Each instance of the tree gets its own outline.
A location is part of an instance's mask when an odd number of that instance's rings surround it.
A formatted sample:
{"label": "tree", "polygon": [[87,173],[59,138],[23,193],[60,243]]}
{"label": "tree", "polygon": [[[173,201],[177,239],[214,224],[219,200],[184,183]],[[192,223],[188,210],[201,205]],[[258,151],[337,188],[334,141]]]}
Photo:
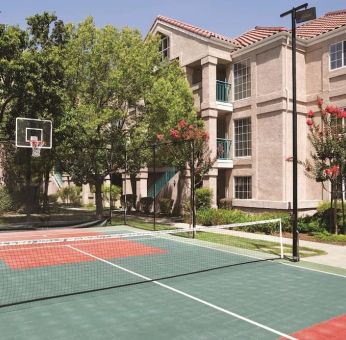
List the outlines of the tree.
{"label": "tree", "polygon": [[[318,98],[317,103],[319,108],[321,120],[320,124],[316,122],[316,116],[314,111],[310,110],[308,113],[306,122],[309,127],[309,132],[308,136],[313,148],[311,155],[312,160],[308,160],[304,162],[300,162],[304,167],[307,176],[314,179],[318,182],[330,184],[332,214],[331,215],[331,230],[337,234],[338,232],[337,218],[336,218],[338,194],[340,184],[345,183],[346,177],[346,142],[345,135],[346,131],[345,124],[346,112],[337,106],[328,105],[324,106],[322,98]],[[343,213],[343,230],[345,233],[345,219],[344,206],[342,203]]]}
{"label": "tree", "polygon": [[[54,15],[46,12],[42,14],[37,14],[27,19],[28,28],[24,32],[15,26],[0,26],[0,49],[1,53],[0,70],[0,102],[1,106],[0,111],[1,137],[7,140],[13,141],[15,130],[15,118],[19,116],[28,118],[51,119],[55,127],[59,127],[59,121],[63,111],[62,91],[63,87],[64,71],[62,67],[62,59],[64,47],[68,38],[68,31],[63,22]],[[39,185],[45,179],[44,206],[48,204],[47,194],[49,179],[49,174],[54,162],[54,150],[41,153],[42,157],[34,162],[31,161],[30,150],[18,150],[12,156],[7,153],[14,153],[13,149],[8,148],[5,157],[8,170],[14,171],[7,179],[12,179],[12,185],[16,186],[19,181],[15,174],[25,178],[25,187],[29,187],[34,176]],[[57,145],[57,140],[53,139],[53,145]],[[6,161],[12,160],[11,165]]]}
{"label": "tree", "polygon": [[153,71],[159,64],[160,57],[158,51],[156,39],[150,37],[144,41],[138,31],[127,28],[120,31],[109,25],[100,29],[95,27],[94,20],[90,17],[79,25],[71,29],[71,39],[68,44],[65,56],[66,78],[66,110],[62,127],[59,132],[64,136],[59,149],[62,168],[71,175],[73,180],[77,183],[89,183],[95,186],[96,208],[97,217],[101,217],[103,211],[101,187],[106,176],[111,173],[125,168],[125,154],[127,154],[130,167],[134,172],[139,166],[143,157],[135,153],[147,137],[147,127],[143,117],[143,101],[153,84],[155,75]]}
{"label": "tree", "polygon": [[157,134],[157,139],[159,143],[164,143],[163,151],[164,153],[163,157],[170,159],[170,163],[180,170],[184,170],[187,167],[190,171],[190,205],[193,228],[196,224],[195,215],[196,217],[196,207],[195,203],[196,199],[195,190],[200,184],[215,162],[218,157],[212,158],[208,143],[209,135],[204,129],[203,122],[195,116],[193,120],[188,122],[184,119],[180,119],[176,127],[171,128],[168,134]]}

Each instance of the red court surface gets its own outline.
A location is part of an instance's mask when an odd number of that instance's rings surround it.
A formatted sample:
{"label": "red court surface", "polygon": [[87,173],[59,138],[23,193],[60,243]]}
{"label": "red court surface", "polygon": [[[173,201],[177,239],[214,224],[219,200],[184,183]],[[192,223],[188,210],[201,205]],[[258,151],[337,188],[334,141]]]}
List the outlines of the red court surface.
{"label": "red court surface", "polygon": [[[346,314],[342,315],[334,318],[320,323],[299,331],[291,335],[300,340],[346,340]],[[279,340],[283,340],[287,338],[282,338]]]}
{"label": "red court surface", "polygon": [[[159,254],[167,252],[162,249],[145,245],[141,243],[115,237],[110,239],[90,240],[77,240],[73,241],[65,240],[56,243],[36,244],[6,245],[0,247],[0,258],[6,265],[12,269],[24,269],[86,262],[94,262],[98,260],[87,254],[107,260],[112,259],[136,256]],[[77,232],[73,230],[66,230],[62,231],[42,231],[29,233],[7,233],[0,236],[0,241],[40,240],[45,239],[93,236],[97,236],[101,233],[91,232]]]}

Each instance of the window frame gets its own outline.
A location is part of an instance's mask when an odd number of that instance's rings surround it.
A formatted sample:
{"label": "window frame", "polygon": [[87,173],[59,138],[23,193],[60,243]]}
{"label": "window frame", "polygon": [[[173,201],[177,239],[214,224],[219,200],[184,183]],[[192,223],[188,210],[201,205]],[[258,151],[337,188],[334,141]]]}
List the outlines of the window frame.
{"label": "window frame", "polygon": [[[161,56],[161,60],[162,62],[165,58],[166,59],[170,60],[170,37],[167,35],[162,33],[158,33],[160,34],[160,51],[159,49]],[[163,42],[166,41],[167,41],[167,45],[164,49],[163,45]]]}
{"label": "window frame", "polygon": [[[247,58],[240,61],[236,62],[232,65],[232,71],[233,95],[234,101],[237,101],[252,97],[251,96],[251,62],[250,58]],[[243,73],[241,76],[237,77],[235,75],[236,70],[235,70],[237,65],[239,65],[240,64],[246,64],[246,66],[242,69],[248,70],[245,75]],[[245,78],[241,84],[236,85],[236,81],[241,78]],[[241,91],[236,92],[237,86],[241,86]],[[241,93],[241,97],[237,98],[238,97]]]}
{"label": "window frame", "polygon": [[[234,144],[233,151],[233,158],[247,158],[252,157],[252,121],[250,116],[247,117],[235,119],[233,121],[233,146]],[[239,133],[237,133],[237,128],[236,123],[242,121],[249,121],[249,123],[245,125],[244,123],[240,128],[242,128],[245,126],[249,127],[246,132],[250,135],[244,140],[245,139],[238,140],[239,135],[242,135]],[[239,149],[238,146],[240,144],[245,145],[245,148]],[[242,133],[243,136],[246,133]],[[240,152],[241,154],[240,156],[239,154]],[[238,154],[237,153],[238,150]]]}
{"label": "window frame", "polygon": [[[234,199],[246,200],[250,200],[253,199],[252,186],[252,176],[234,176],[234,189],[233,191],[234,195]],[[247,190],[239,191],[237,191],[237,187],[238,187],[241,186],[246,187]],[[244,181],[243,183],[237,184],[237,180],[240,180],[238,179],[243,179]],[[245,183],[246,179],[249,182]],[[245,197],[240,197],[242,196],[247,196]],[[237,196],[237,194],[241,194]]]}
{"label": "window frame", "polygon": [[[339,41],[330,45],[329,48],[329,70],[332,71],[340,69],[346,67],[346,40],[342,40],[344,41]],[[336,55],[337,52],[333,52],[331,51],[334,46],[339,45],[337,44],[341,44],[341,66],[338,66],[333,68],[332,65],[332,55]],[[337,62],[337,60],[333,61],[336,62]]]}

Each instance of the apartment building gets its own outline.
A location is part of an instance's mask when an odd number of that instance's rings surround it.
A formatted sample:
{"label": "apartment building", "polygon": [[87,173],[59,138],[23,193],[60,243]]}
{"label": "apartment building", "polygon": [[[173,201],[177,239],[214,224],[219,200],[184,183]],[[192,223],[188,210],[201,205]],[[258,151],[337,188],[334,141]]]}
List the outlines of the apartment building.
{"label": "apartment building", "polygon": [[[203,180],[203,185],[213,190],[213,205],[217,205],[218,201],[223,197],[232,199],[233,206],[245,209],[290,209],[292,204],[292,164],[286,160],[292,155],[292,122],[291,39],[289,30],[283,27],[256,27],[236,38],[231,38],[167,17],[158,15],[149,32],[161,35],[161,51],[163,56],[172,60],[177,58],[185,71],[192,90],[196,108],[203,119],[210,136],[209,145],[214,155],[220,143],[223,150],[213,168]],[[298,157],[301,161],[310,157],[310,147],[307,137],[306,112],[310,109],[317,110],[316,101],[317,96],[334,105],[346,107],[346,9],[328,13],[297,28],[297,103],[298,125]],[[328,198],[328,194],[321,186],[305,176],[302,168],[298,168],[298,192],[299,208],[307,210],[315,208],[321,200]]]}

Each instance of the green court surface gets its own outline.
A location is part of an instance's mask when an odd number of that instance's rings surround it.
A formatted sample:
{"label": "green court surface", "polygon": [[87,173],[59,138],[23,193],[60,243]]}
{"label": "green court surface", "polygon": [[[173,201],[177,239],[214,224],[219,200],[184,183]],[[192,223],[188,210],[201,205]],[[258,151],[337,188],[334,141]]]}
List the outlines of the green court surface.
{"label": "green court surface", "polygon": [[[100,261],[98,256],[93,263],[72,263],[50,266],[49,270],[39,267],[9,271],[4,264],[0,267],[2,304],[19,299],[34,299],[54,293],[58,294],[108,286],[117,278],[118,284],[133,283],[154,279],[160,280],[82,294],[26,303],[0,308],[0,340],[29,339],[157,339],[279,339],[311,326],[346,313],[346,275],[327,273],[298,266],[276,260],[263,261],[237,265],[166,279],[159,279],[165,276],[197,271],[229,264],[235,254],[219,247],[206,247],[204,243],[177,242],[174,238],[164,237],[158,241],[144,238],[139,241],[152,251],[155,247],[166,251],[145,255],[137,253],[130,257],[122,257]],[[80,250],[85,248],[74,246]]]}

